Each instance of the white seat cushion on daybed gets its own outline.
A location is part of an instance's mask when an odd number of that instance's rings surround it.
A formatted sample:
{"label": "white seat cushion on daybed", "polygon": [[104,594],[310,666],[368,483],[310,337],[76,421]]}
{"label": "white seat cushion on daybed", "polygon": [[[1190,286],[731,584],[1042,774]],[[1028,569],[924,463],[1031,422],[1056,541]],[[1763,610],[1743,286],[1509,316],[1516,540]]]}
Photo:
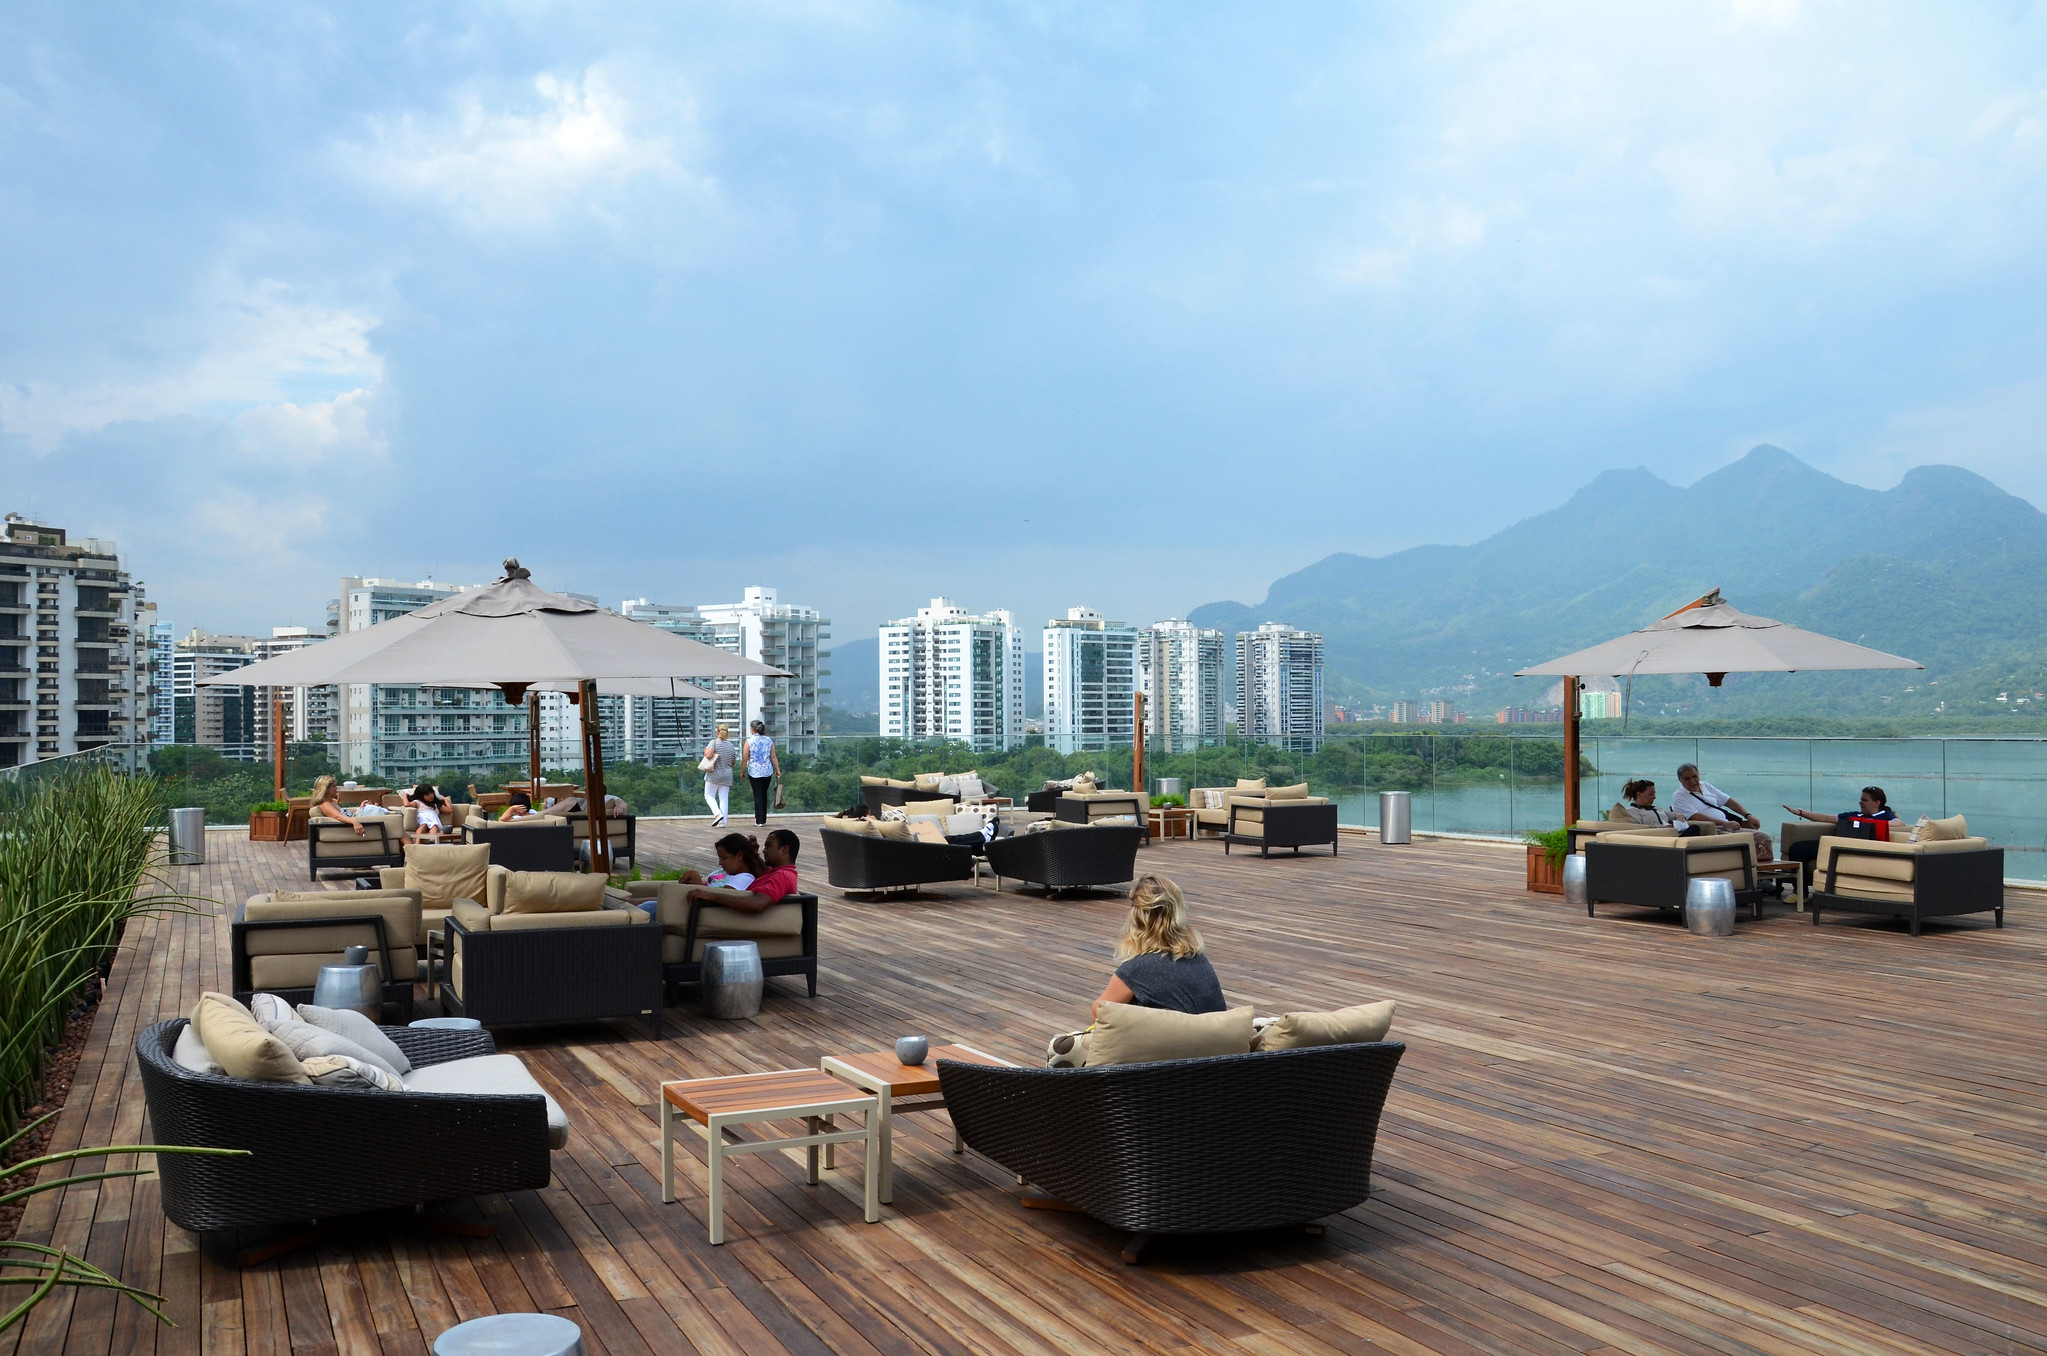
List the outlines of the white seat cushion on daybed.
{"label": "white seat cushion on daybed", "polygon": [[409,1092],[485,1095],[541,1095],[545,1099],[549,1149],[564,1149],[569,1135],[569,1121],[561,1107],[547,1094],[517,1055],[500,1053],[466,1058],[414,1068],[400,1080]]}

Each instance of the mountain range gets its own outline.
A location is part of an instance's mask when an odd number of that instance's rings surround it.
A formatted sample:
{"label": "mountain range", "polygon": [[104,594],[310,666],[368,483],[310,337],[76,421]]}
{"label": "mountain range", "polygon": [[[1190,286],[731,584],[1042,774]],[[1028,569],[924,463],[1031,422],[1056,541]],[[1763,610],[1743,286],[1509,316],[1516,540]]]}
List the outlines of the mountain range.
{"label": "mountain range", "polygon": [[[1378,557],[1336,553],[1274,582],[1258,605],[1223,600],[1193,609],[1189,620],[1233,633],[1273,620],[1324,633],[1329,696],[1363,702],[1444,697],[1487,719],[1496,705],[1537,705],[1548,682],[1512,679],[1512,671],[1635,629],[1718,587],[1735,607],[1917,659],[1928,672],[1730,676],[1724,689],[1708,690],[1701,679],[1640,679],[1635,686],[1636,713],[1741,716],[1770,714],[1917,715],[1973,709],[2038,710],[2032,688],[2047,688],[2047,515],[1972,472],[1944,465],[1916,467],[1894,489],[1873,490],[1830,477],[1775,446],[1765,446],[1681,489],[1640,468],[1602,472],[1564,503],[1473,545],[1420,547]],[[2028,705],[1992,705],[1999,691]]]}

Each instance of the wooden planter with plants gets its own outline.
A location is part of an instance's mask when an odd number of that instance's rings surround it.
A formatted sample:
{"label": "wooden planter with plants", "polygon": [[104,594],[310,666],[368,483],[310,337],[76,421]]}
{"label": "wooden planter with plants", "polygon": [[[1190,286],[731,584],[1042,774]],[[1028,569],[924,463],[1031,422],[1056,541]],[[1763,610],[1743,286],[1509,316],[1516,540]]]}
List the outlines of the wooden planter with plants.
{"label": "wooden planter with plants", "polygon": [[1527,847],[1527,889],[1533,892],[1562,895],[1563,891],[1562,874],[1563,863],[1568,847],[1568,833],[1562,828],[1546,832],[1530,832],[1526,835]]}
{"label": "wooden planter with plants", "polygon": [[250,840],[256,842],[285,842],[290,809],[285,802],[269,802],[252,807],[249,824]]}

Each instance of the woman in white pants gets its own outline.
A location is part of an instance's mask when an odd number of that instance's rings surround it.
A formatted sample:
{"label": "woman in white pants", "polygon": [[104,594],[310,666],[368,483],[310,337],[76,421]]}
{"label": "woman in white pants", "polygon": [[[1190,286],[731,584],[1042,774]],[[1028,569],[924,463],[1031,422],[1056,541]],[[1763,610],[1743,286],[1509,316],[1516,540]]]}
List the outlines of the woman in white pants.
{"label": "woman in white pants", "polygon": [[713,827],[725,826],[729,813],[729,798],[732,785],[737,750],[729,740],[729,727],[721,723],[717,726],[715,738],[706,746],[702,758],[712,764],[705,774],[704,796],[714,817]]}

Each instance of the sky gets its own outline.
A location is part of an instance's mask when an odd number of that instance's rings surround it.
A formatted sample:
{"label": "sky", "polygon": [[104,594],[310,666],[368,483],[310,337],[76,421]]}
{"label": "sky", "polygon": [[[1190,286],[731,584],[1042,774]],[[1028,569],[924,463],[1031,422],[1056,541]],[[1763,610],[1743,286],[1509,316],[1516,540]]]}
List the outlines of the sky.
{"label": "sky", "polygon": [[1959,463],[2047,507],[2047,10],[2024,4],[1267,4],[551,3],[92,5],[17,0],[0,21],[0,507],[116,542],[178,631],[317,626],[342,574],[486,582],[515,554],[546,587],[675,603],[733,600],[750,583],[823,610],[844,642],[941,594],[1032,623],[1080,603],[1140,625],[1223,597],[1258,602],[1268,582],[1327,554],[1475,540],[1558,503],[1604,468],[1640,465],[1683,485],[1768,441],[1843,479],[1886,488],[1914,464]]}

